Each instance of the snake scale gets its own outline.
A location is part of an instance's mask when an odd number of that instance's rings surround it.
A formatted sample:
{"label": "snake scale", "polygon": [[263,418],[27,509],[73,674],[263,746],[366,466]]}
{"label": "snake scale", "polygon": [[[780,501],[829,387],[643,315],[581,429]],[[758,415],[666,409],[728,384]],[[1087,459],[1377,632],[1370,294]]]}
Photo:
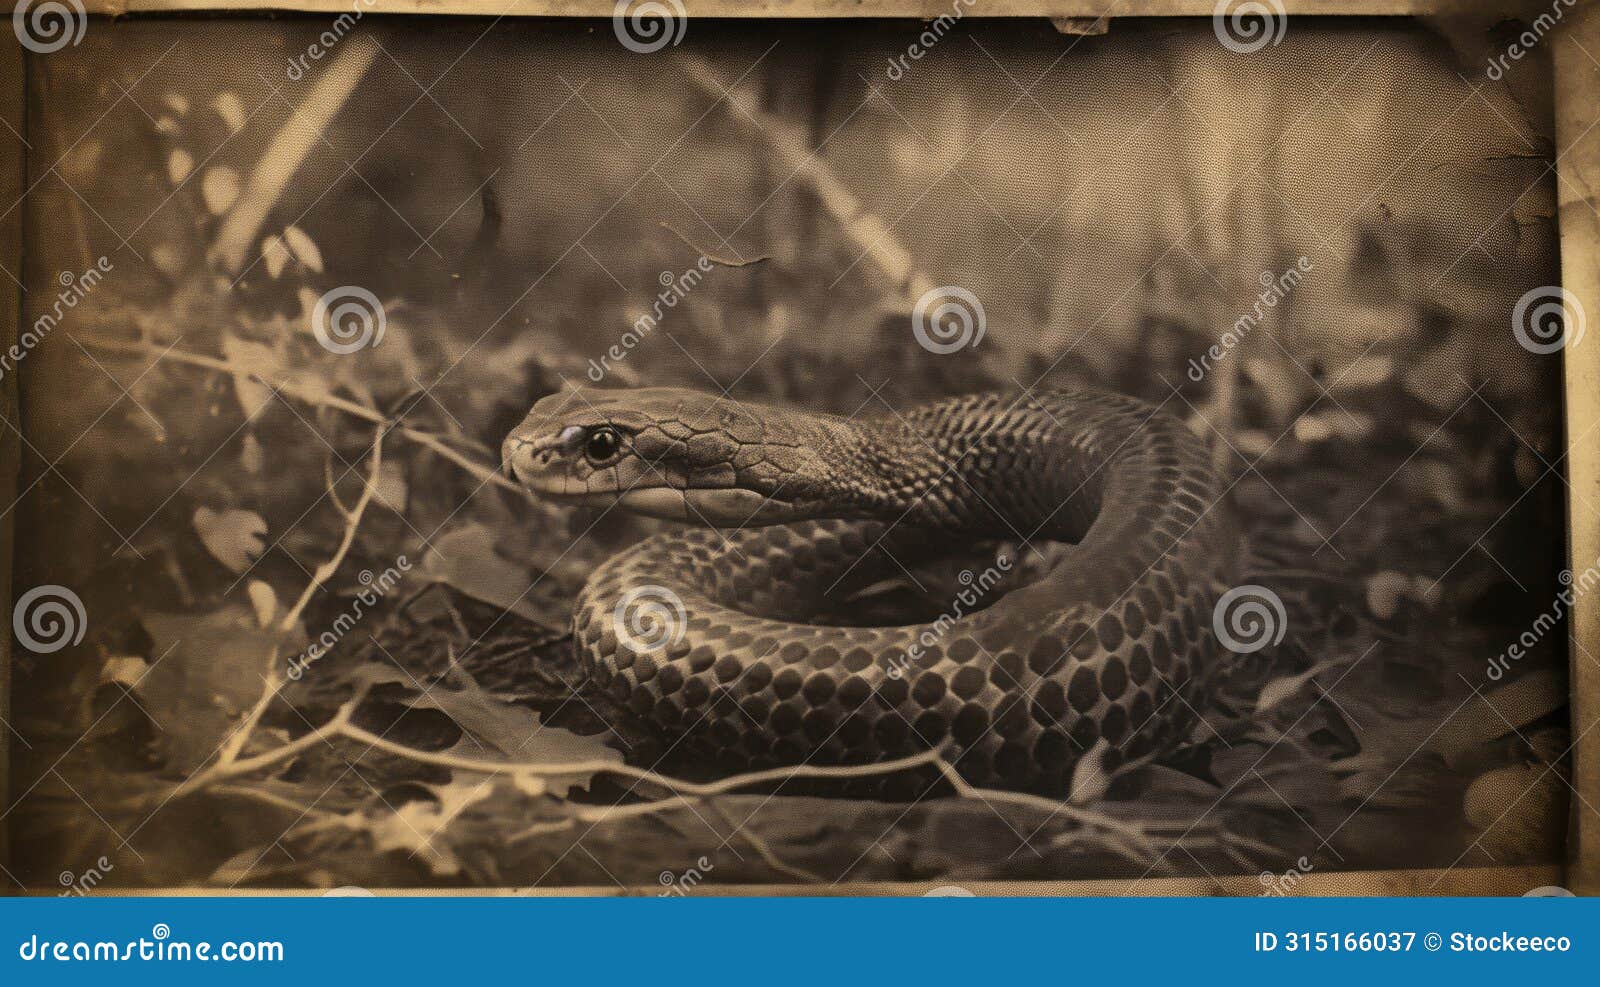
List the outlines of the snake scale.
{"label": "snake scale", "polygon": [[[1064,792],[1079,759],[1095,748],[1105,769],[1161,755],[1185,738],[1222,657],[1211,610],[1231,582],[1243,550],[1203,443],[1178,420],[1133,397],[1084,389],[1055,390],[1016,398],[997,393],[961,396],[874,418],[848,419],[668,388],[564,392],[541,399],[503,442],[504,469],[532,493],[553,499],[607,504],[692,526],[645,539],[598,566],[576,599],[572,626],[580,663],[623,706],[689,749],[730,769],[877,762],[943,746],[966,780],[1022,790]],[[915,571],[918,561],[941,555],[1003,563],[1007,542],[1029,559],[1045,543],[1058,550],[973,606],[891,626],[851,626],[850,589]]]}

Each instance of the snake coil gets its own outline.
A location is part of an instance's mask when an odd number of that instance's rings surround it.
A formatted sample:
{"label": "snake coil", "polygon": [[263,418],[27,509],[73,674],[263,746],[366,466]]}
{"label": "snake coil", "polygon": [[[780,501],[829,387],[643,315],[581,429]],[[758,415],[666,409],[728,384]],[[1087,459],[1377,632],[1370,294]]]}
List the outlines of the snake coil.
{"label": "snake coil", "polygon": [[[1213,606],[1234,580],[1240,552],[1236,527],[1204,446],[1182,423],[1133,397],[1087,390],[1058,390],[1017,399],[996,393],[958,397],[878,419],[856,420],[731,402],[673,388],[546,397],[506,441],[507,468],[536,493],[612,501],[715,523],[647,538],[598,566],[574,602],[574,638],[584,667],[628,709],[727,769],[875,762],[943,746],[961,774],[974,783],[1059,793],[1069,784],[1075,763],[1103,740],[1099,763],[1107,770],[1169,751],[1186,736],[1222,653],[1213,628]],[[960,583],[975,606],[893,626],[851,626],[849,592],[942,555],[993,561],[1004,542],[1018,546],[1026,577]],[[631,604],[653,605],[644,626]],[[740,526],[739,506],[755,526]]]}

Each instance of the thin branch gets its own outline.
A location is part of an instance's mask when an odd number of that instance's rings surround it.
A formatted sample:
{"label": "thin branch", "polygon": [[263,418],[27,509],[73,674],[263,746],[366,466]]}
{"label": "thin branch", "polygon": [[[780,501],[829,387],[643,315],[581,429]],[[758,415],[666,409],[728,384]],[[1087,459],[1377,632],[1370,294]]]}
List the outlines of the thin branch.
{"label": "thin branch", "polygon": [[[333,555],[319,566],[296,602],[285,614],[279,625],[280,633],[289,634],[296,628],[314,593],[331,579],[345,559],[353,542],[365,511],[376,493],[382,465],[382,445],[386,432],[383,423],[376,426],[370,454],[368,475],[356,505],[348,510],[337,504],[346,521],[343,536]],[[262,694],[219,751],[217,762],[219,766],[232,764],[249,741],[266,710],[284,687],[286,680],[279,672],[278,654],[274,652],[270,657]],[[329,478],[329,492],[333,493],[333,482]]]}
{"label": "thin branch", "polygon": [[792,878],[814,884],[826,883],[822,877],[808,870],[788,863],[780,858],[764,838],[747,825],[735,824],[723,809],[715,801],[707,802],[707,808],[727,825],[731,831],[739,834],[771,868]]}
{"label": "thin branch", "polygon": [[[176,349],[166,350],[151,343],[122,341],[91,335],[81,335],[75,338],[85,345],[112,352],[158,356],[164,360],[207,369],[220,374],[249,377],[311,406],[336,410],[373,423],[387,425],[393,423],[375,409],[318,389],[309,388],[291,376],[273,376],[230,361]],[[435,434],[400,423],[394,430],[408,440],[431,450],[480,480],[513,492],[534,503],[539,503],[529,492],[500,473],[498,469],[475,460],[450,446]]]}
{"label": "thin branch", "polygon": [[382,464],[382,452],[385,424],[377,424],[370,452],[368,476],[358,500],[346,515],[346,522],[342,538],[333,555],[319,565],[295,604],[286,612],[279,626],[281,631],[288,633],[294,629],[313,596],[340,568],[351,547],[363,516],[377,490]]}

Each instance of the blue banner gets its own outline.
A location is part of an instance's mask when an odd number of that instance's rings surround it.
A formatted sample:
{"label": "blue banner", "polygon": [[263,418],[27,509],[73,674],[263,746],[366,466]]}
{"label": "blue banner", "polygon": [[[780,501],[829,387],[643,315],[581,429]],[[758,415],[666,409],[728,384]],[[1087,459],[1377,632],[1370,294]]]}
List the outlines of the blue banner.
{"label": "blue banner", "polygon": [[1455,984],[1576,976],[1594,982],[1600,933],[1600,901],[1567,897],[1443,899],[1175,898],[608,898],[334,898],[122,898],[0,899],[0,984],[89,983],[331,983],[335,977],[360,977],[362,982],[447,983],[466,975],[505,974],[533,984],[646,979],[706,983],[826,985],[882,977],[894,982],[989,983],[1003,976],[1025,976],[1034,984],[1149,982],[1166,977],[1179,984],[1268,977],[1350,986],[1351,979],[1449,978]]}

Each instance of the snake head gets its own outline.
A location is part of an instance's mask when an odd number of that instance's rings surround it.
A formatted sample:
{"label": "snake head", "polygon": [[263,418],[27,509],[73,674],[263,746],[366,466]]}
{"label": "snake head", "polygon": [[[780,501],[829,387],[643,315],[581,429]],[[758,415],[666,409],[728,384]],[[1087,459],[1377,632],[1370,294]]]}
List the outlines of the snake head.
{"label": "snake head", "polygon": [[829,451],[849,432],[823,416],[806,415],[683,389],[649,388],[605,391],[571,390],[542,398],[502,443],[503,469],[531,492],[552,499],[619,505],[635,513],[691,523],[724,526],[775,524],[821,516],[816,505],[830,501]]}

